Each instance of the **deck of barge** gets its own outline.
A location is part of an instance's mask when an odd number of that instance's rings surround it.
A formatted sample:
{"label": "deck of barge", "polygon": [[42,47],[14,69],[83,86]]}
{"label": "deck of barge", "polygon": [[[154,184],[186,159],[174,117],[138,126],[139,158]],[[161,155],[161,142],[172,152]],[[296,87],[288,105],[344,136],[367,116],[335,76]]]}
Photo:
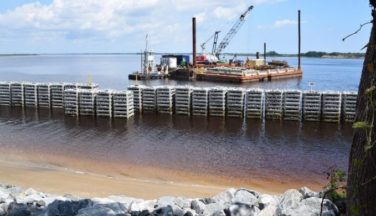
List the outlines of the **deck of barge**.
{"label": "deck of barge", "polygon": [[278,79],[293,78],[297,78],[302,77],[302,70],[296,69],[283,69],[276,73],[268,73],[249,75],[243,75],[243,76],[227,74],[211,73],[198,73],[196,74],[196,78],[197,80],[206,81],[229,82],[236,83],[242,83],[264,81],[269,81]]}

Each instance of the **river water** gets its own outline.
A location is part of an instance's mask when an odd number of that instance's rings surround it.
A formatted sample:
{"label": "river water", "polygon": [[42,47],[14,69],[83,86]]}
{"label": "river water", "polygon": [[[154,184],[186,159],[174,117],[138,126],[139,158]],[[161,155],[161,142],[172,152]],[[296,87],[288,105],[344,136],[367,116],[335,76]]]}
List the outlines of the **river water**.
{"label": "river water", "polygon": [[[252,178],[268,178],[280,181],[295,181],[322,184],[326,181],[324,172],[331,168],[347,169],[348,159],[352,136],[351,125],[345,124],[341,125],[325,123],[305,123],[271,121],[263,122],[251,120],[174,116],[149,114],[135,117],[128,120],[118,120],[65,117],[61,111],[40,110],[0,107],[0,146],[4,149],[12,149],[22,153],[34,152],[42,154],[70,155],[70,157],[91,159],[98,163],[109,162],[120,164],[132,163],[143,166],[157,167],[203,174],[216,175],[231,179],[239,179],[252,182]],[[124,89],[133,82],[128,81],[128,74],[139,68],[139,57],[122,55],[44,55],[40,56],[10,57],[0,57],[0,80],[9,80],[44,82],[86,82],[89,76],[103,88]],[[357,90],[363,60],[333,59],[303,59],[304,77],[270,82],[243,84],[243,87],[278,88],[289,88],[308,89],[308,82],[315,82],[314,88],[322,90]],[[234,85],[203,82],[182,82],[157,80],[145,83],[151,85],[170,84],[174,85],[189,84],[197,86]],[[296,58],[285,58],[292,65],[296,65]]]}

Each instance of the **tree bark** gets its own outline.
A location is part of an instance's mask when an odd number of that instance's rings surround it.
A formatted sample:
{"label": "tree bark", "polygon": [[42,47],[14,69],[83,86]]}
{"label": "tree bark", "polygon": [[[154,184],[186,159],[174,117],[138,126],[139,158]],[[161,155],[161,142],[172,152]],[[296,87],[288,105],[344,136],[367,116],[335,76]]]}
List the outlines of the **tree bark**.
{"label": "tree bark", "polygon": [[[349,164],[347,188],[347,215],[368,215],[372,216],[376,215],[376,144],[369,150],[364,150],[368,140],[366,134],[365,129],[356,129],[354,136],[349,160]],[[372,13],[373,18],[371,34],[364,62],[359,88],[359,93],[357,101],[357,114],[356,121],[371,122],[375,111],[369,103],[373,101],[376,105],[376,91],[372,91],[372,99],[366,95],[366,91],[376,85],[376,51],[375,53],[376,44],[375,19],[376,17],[375,12],[376,0],[370,0],[370,3],[373,8]],[[371,129],[372,133],[371,138],[371,143],[376,142],[376,126]]]}

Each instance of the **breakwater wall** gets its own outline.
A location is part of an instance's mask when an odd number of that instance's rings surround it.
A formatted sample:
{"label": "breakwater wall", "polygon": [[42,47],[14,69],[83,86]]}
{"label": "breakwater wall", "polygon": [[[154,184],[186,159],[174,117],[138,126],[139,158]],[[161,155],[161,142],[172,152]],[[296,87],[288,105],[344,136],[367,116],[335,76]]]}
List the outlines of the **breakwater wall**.
{"label": "breakwater wall", "polygon": [[131,118],[135,112],[142,113],[156,113],[201,116],[232,117],[237,118],[270,119],[300,121],[349,122],[353,122],[355,118],[357,92],[318,91],[284,90],[271,90],[236,88],[214,87],[209,88],[186,86],[157,86],[157,87],[138,85],[129,86],[127,90],[122,91],[104,90],[100,89],[94,84],[50,83],[0,82],[0,105],[60,109],[64,109],[65,114],[75,116],[90,116],[124,118]]}

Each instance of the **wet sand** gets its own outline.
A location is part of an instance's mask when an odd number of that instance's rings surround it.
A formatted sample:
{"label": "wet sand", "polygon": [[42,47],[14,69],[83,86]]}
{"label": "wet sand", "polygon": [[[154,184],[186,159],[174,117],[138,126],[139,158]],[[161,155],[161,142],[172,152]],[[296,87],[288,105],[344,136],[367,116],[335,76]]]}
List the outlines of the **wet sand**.
{"label": "wet sand", "polygon": [[[129,164],[120,166],[116,164],[65,157],[54,155],[23,154],[9,150],[3,150],[0,154],[0,182],[20,186],[26,188],[31,187],[44,192],[61,195],[70,194],[82,197],[104,197],[112,195],[124,195],[139,198],[148,199],[152,199],[164,196],[203,197],[210,197],[230,187],[244,187],[265,193],[276,194],[281,193],[290,188],[298,188],[306,184],[302,182],[279,182],[272,179],[254,179],[250,178],[246,183],[244,180],[229,180],[225,177],[209,175],[199,175],[193,173],[155,167],[138,166]],[[322,186],[317,184],[307,185],[314,189],[320,189]]]}

